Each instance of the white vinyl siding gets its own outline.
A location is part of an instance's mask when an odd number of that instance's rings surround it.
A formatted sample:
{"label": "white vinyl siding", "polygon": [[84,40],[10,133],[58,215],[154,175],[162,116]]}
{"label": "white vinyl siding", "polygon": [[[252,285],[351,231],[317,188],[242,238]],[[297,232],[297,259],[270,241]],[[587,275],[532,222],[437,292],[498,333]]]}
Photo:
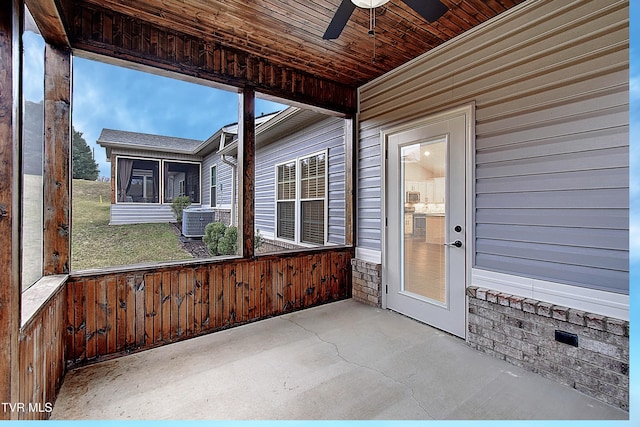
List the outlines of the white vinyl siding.
{"label": "white vinyl siding", "polygon": [[119,204],[111,204],[110,209],[110,225],[134,224],[141,223],[167,223],[176,221],[175,216],[170,205],[164,204],[123,203]]}
{"label": "white vinyl siding", "polygon": [[381,175],[380,130],[472,102],[476,103],[475,205],[473,239],[474,255],[473,266],[482,269],[623,294],[629,293],[628,255],[629,107],[629,5],[627,1],[529,1],[470,31],[360,89],[360,137],[358,151],[358,217],[357,244],[359,248],[381,251]]}

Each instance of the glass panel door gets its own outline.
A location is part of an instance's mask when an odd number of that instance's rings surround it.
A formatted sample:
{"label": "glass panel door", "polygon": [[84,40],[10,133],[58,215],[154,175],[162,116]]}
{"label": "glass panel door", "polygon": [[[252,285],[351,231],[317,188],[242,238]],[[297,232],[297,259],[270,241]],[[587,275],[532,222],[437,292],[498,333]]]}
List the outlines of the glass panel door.
{"label": "glass panel door", "polygon": [[416,296],[444,304],[447,304],[446,279],[446,253],[444,244],[446,203],[445,196],[445,184],[447,157],[447,138],[442,137],[435,140],[401,147],[401,165],[402,185],[404,197],[403,212],[405,225],[402,242],[403,264],[403,290]]}
{"label": "glass panel door", "polygon": [[385,204],[386,224],[385,231],[384,279],[385,291],[384,306],[461,337],[466,333],[465,291],[467,282],[469,251],[467,229],[468,225],[467,178],[469,139],[471,109],[464,108],[383,133],[388,158],[385,164]]}

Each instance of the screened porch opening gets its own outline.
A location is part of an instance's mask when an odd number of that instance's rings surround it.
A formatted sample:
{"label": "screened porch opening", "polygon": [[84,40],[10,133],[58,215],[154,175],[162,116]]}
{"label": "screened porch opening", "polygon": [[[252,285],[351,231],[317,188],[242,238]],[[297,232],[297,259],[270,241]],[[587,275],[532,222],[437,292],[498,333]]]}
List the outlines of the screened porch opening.
{"label": "screened porch opening", "polygon": [[164,203],[171,203],[176,197],[189,196],[191,203],[200,204],[200,164],[192,163],[169,161],[164,161]]}
{"label": "screened porch opening", "polygon": [[159,203],[159,161],[127,158],[118,158],[117,167],[118,202],[121,203]]}

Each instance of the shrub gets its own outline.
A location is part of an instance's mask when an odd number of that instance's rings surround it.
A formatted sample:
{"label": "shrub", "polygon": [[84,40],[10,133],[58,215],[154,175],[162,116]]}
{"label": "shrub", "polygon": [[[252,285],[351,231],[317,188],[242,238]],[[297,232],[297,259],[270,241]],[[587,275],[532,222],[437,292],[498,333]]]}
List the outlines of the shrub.
{"label": "shrub", "polygon": [[207,224],[205,228],[205,234],[203,237],[203,241],[207,246],[208,252],[213,256],[221,255],[218,252],[218,246],[220,239],[224,237],[227,228],[225,224],[221,222],[215,222]]}
{"label": "shrub", "polygon": [[258,230],[257,228],[256,233],[254,236],[254,250],[256,251],[261,247],[264,242],[264,238],[261,234],[259,228]]}
{"label": "shrub", "polygon": [[[227,227],[224,223],[219,222],[208,223],[205,229],[205,234],[203,237],[203,241],[206,245],[209,252],[212,256],[229,255],[233,255],[237,254],[238,248],[238,229],[234,226]],[[259,230],[258,229],[254,237],[254,243],[256,251],[263,243],[264,239]]]}
{"label": "shrub", "polygon": [[237,227],[233,226],[229,226],[226,230],[223,237],[218,241],[217,251],[219,255],[233,255],[237,254],[238,247],[237,243],[238,239],[238,232]]}
{"label": "shrub", "polygon": [[171,207],[178,222],[182,222],[183,210],[190,205],[191,205],[191,201],[189,196],[178,196],[173,199]]}

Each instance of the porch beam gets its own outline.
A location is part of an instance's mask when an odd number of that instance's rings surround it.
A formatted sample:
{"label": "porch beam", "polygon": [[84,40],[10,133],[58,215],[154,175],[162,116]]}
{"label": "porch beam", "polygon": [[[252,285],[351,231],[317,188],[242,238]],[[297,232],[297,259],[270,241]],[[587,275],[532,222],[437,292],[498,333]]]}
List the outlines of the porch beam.
{"label": "porch beam", "polygon": [[253,258],[255,254],[254,242],[255,206],[255,195],[254,191],[255,185],[255,89],[249,86],[242,89],[239,96],[238,145],[238,168],[240,184],[238,191],[238,222],[243,229],[238,233],[240,241],[239,247],[241,256],[245,258]]}
{"label": "porch beam", "polygon": [[[16,402],[18,398],[18,335],[19,329],[21,285],[20,280],[20,244],[19,233],[20,193],[19,188],[20,178],[19,155],[20,101],[19,71],[20,67],[20,41],[22,30],[22,0],[0,1],[0,193],[0,236],[3,236],[3,242],[0,246],[0,268],[3,274],[0,275],[0,402]],[[16,418],[16,414],[5,408],[0,408],[0,420]]]}
{"label": "porch beam", "polygon": [[71,51],[67,48],[57,48],[46,43],[45,48],[44,137],[43,188],[44,194],[44,234],[43,238],[44,248],[44,258],[43,271],[44,275],[67,274],[70,269],[70,198],[71,118],[70,111],[71,89]]}
{"label": "porch beam", "polygon": [[206,39],[155,24],[139,18],[104,9],[96,5],[76,4],[73,9],[72,26],[69,35],[73,51],[89,58],[100,56],[100,60],[122,65],[121,59],[130,64],[139,64],[153,67],[168,75],[176,72],[183,78],[187,76],[237,88],[252,86],[257,91],[266,95],[301,103],[344,114],[355,113],[357,106],[357,89],[283,64],[273,62],[270,58],[248,53],[225,46],[212,39]]}
{"label": "porch beam", "polygon": [[47,43],[53,46],[64,48],[69,48],[70,46],[63,19],[64,14],[61,10],[69,10],[69,0],[25,0],[25,2],[41,34]]}

